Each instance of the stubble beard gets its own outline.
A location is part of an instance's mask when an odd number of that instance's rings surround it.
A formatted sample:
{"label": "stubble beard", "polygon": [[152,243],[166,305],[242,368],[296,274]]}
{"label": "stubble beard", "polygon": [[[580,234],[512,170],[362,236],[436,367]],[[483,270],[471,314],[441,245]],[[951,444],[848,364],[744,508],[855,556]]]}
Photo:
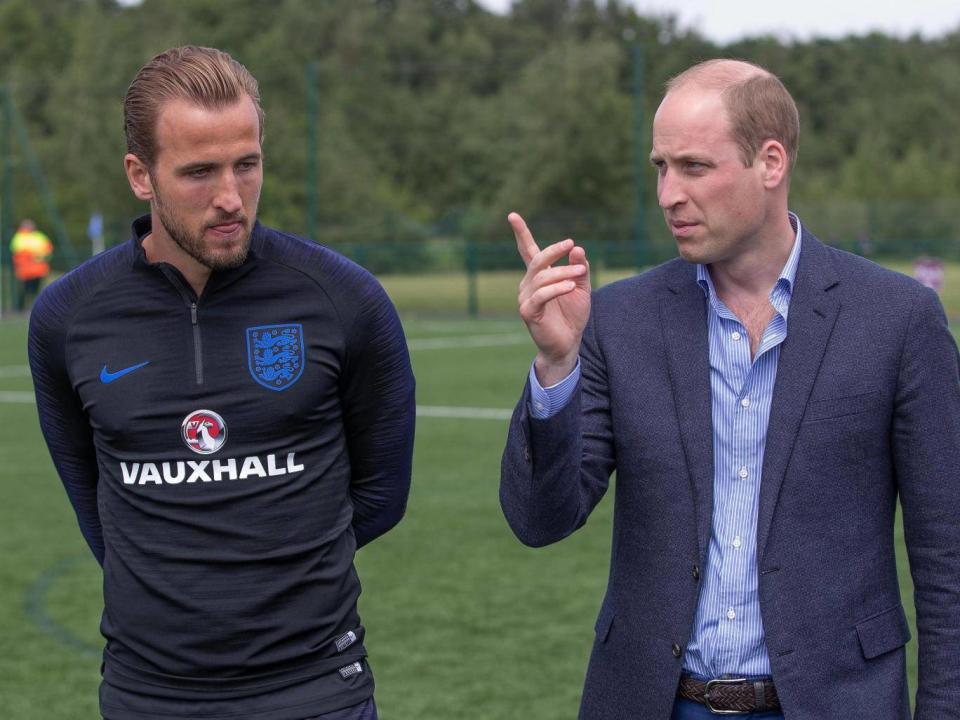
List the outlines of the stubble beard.
{"label": "stubble beard", "polygon": [[154,184],[154,205],[158,219],[169,237],[185,252],[199,263],[213,271],[229,270],[240,266],[245,262],[250,246],[250,230],[246,216],[220,216],[213,224],[241,221],[243,227],[242,234],[234,248],[228,251],[213,251],[204,241],[203,237],[208,226],[206,224],[197,234],[191,231],[164,202],[162,194]]}

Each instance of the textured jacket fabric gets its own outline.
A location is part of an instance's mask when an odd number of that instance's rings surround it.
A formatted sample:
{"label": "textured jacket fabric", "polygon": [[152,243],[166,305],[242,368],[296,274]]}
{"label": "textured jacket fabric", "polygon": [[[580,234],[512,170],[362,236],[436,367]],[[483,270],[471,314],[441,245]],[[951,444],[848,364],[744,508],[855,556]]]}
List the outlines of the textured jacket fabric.
{"label": "textured jacket fabric", "polygon": [[[936,294],[912,280],[852,255],[826,247],[805,231],[789,317],[789,333],[781,348],[767,436],[760,490],[757,551],[761,612],[773,676],[787,720],[902,720],[909,717],[904,645],[910,639],[896,572],[893,525],[899,495],[916,594],[920,676],[915,717],[926,720],[960,717],[960,529],[960,379],[957,349]],[[501,503],[511,528],[524,543],[538,547],[562,539],[582,525],[616,473],[612,553],[609,582],[600,613],[581,706],[582,720],[668,720],[694,618],[711,529],[713,463],[706,302],[692,265],[676,259],[644,274],[597,290],[580,352],[582,371],[579,390],[560,413],[544,421],[529,417],[529,386],[515,409],[502,462]]]}
{"label": "textured jacket fabric", "polygon": [[41,295],[31,317],[29,350],[42,430],[86,540],[104,569],[104,606],[101,630],[106,639],[101,704],[110,720],[180,717],[211,716],[293,720],[356,704],[374,691],[356,605],[361,588],[354,566],[354,550],[395,526],[404,512],[410,481],[414,417],[414,384],[404,337],[395,311],[377,281],[357,265],[319,245],[256,224],[248,257],[239,268],[213,273],[199,298],[175,267],[147,261],[141,246],[150,218],[138,220],[131,241],[97,257],[60,279]]}

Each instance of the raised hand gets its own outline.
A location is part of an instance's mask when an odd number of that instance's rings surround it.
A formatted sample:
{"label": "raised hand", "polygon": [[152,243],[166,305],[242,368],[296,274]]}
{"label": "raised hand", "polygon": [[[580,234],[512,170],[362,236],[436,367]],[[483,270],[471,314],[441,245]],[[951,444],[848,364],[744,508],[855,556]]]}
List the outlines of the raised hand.
{"label": "raised hand", "polygon": [[[528,269],[520,284],[518,297],[519,311],[539,351],[535,363],[535,369],[539,382],[544,386],[552,385],[566,377],[575,368],[581,339],[590,311],[590,285],[589,268],[584,249],[568,239],[540,249],[521,216],[516,213],[509,213],[508,218],[516,239],[518,250]],[[569,265],[557,266],[553,265],[564,257],[568,257]]]}

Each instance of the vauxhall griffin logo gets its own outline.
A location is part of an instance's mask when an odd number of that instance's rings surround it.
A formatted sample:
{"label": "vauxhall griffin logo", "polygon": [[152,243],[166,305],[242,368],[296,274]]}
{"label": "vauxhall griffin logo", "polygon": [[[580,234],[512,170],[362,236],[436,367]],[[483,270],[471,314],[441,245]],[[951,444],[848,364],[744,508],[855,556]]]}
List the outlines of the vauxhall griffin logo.
{"label": "vauxhall griffin logo", "polygon": [[[190,460],[120,462],[124,486],[170,485],[202,483],[216,484],[225,481],[242,481],[254,478],[274,478],[287,475],[294,475],[305,471],[305,465],[296,461],[296,451],[286,451],[241,457],[224,457]],[[224,447],[227,436],[226,423],[220,415],[210,410],[200,408],[186,416],[181,425],[181,435],[185,443],[193,452],[203,455],[212,455]]]}
{"label": "vauxhall griffin logo", "polygon": [[184,441],[189,448],[198,454],[207,455],[217,452],[225,443],[227,435],[227,427],[222,417],[213,411],[202,409],[191,413],[182,421],[181,434]]}

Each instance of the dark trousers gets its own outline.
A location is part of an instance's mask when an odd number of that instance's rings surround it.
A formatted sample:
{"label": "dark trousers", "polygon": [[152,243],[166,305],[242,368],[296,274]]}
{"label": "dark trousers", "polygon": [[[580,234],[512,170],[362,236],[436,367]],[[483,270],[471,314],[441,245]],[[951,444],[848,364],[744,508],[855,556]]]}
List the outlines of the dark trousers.
{"label": "dark trousers", "polygon": [[36,296],[39,290],[41,278],[36,278],[29,280],[17,281],[15,291],[15,309],[18,311],[24,311]]}
{"label": "dark trousers", "polygon": [[778,711],[724,715],[713,714],[706,706],[683,699],[677,698],[674,705],[671,720],[716,720],[720,718],[729,718],[733,720],[784,720],[783,714]]}
{"label": "dark trousers", "polygon": [[[378,716],[374,698],[372,697],[367,700],[352,706],[309,718],[303,720],[378,720]],[[110,719],[105,717],[105,720]]]}
{"label": "dark trousers", "polygon": [[321,715],[306,719],[307,720],[378,720],[378,716],[374,698],[372,697],[367,700],[359,704]]}

